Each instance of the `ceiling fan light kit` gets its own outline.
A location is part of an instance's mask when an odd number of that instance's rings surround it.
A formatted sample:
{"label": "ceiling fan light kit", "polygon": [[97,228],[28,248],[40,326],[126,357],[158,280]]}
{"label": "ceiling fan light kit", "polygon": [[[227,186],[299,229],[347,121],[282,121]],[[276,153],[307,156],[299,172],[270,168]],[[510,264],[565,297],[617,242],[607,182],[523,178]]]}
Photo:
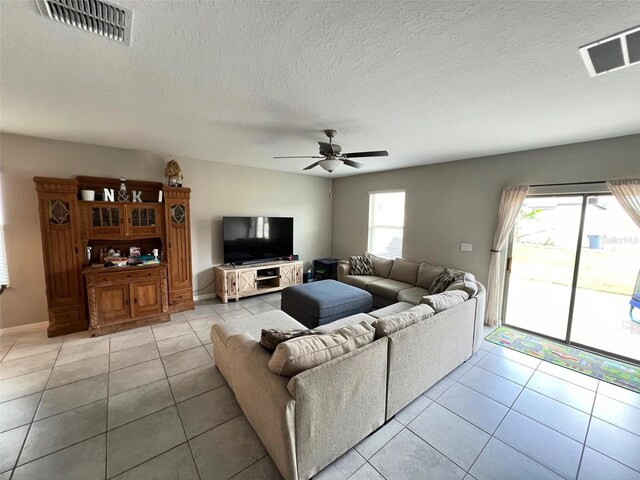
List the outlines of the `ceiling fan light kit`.
{"label": "ceiling fan light kit", "polygon": [[329,157],[328,159],[322,160],[318,162],[319,164],[322,168],[330,173],[343,164],[344,163],[340,160],[339,160],[334,157]]}
{"label": "ceiling fan light kit", "polygon": [[329,143],[323,142],[318,142],[320,156],[292,156],[282,157],[284,156],[273,157],[274,159],[297,158],[319,158],[320,160],[304,168],[303,170],[309,170],[318,166],[331,173],[336,169],[343,164],[355,168],[361,168],[365,165],[349,159],[352,158],[362,158],[369,157],[388,156],[388,151],[382,151],[359,152],[347,153],[341,153],[341,145],[333,144],[332,139],[337,134],[336,130],[329,129],[324,132],[329,139]]}

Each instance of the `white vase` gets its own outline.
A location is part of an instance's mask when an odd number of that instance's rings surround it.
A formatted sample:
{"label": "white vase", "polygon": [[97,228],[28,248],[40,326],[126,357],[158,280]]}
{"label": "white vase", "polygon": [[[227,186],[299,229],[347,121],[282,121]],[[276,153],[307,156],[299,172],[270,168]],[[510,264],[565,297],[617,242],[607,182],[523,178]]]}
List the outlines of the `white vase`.
{"label": "white vase", "polygon": [[81,196],[82,200],[87,201],[94,201],[95,199],[95,191],[91,190],[81,190]]}

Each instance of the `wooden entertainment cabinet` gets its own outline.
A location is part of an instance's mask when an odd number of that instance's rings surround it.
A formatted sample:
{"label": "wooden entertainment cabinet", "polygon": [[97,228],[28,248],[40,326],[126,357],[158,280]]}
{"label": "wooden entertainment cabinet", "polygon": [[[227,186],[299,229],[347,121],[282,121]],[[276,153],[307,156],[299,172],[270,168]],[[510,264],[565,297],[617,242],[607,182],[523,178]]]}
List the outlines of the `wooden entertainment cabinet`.
{"label": "wooden entertainment cabinet", "polygon": [[278,261],[263,263],[237,266],[229,265],[214,266],[214,275],[217,295],[225,304],[230,299],[238,300],[243,297],[251,296],[281,290],[289,286],[303,283],[303,261]]}
{"label": "wooden entertainment cabinet", "polygon": [[[102,193],[104,187],[117,192],[121,181],[115,178],[81,177],[69,179],[34,177],[38,197],[49,320],[48,336],[56,336],[89,329],[90,335],[99,335],[170,320],[170,313],[194,309],[191,266],[190,212],[190,188],[164,186],[160,183],[127,180],[126,185],[130,194],[134,190],[140,193],[141,202],[88,201],[79,200],[80,190],[91,190]],[[100,261],[100,251],[106,252],[110,248],[122,250],[122,256],[128,256],[130,247],[137,247],[142,254],[149,254],[155,249],[161,252],[160,262],[142,266],[104,267]],[[165,202],[157,202],[160,191]],[[91,259],[85,258],[90,250]]]}

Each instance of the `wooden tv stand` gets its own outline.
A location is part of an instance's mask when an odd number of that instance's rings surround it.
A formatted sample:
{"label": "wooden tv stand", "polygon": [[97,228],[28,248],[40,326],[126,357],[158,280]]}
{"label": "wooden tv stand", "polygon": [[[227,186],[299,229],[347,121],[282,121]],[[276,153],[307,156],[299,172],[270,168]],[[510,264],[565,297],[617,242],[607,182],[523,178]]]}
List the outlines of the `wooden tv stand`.
{"label": "wooden tv stand", "polygon": [[303,261],[278,261],[236,266],[224,265],[214,267],[215,288],[217,296],[225,303],[230,299],[238,300],[243,297],[251,296],[270,292],[279,291],[289,286],[302,283],[303,277]]}

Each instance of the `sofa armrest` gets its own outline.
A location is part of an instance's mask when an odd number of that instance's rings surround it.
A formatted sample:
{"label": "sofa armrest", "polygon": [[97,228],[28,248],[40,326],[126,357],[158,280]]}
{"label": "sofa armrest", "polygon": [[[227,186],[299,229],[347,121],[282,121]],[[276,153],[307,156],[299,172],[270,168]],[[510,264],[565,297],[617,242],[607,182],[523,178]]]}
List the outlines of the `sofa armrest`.
{"label": "sofa armrest", "polygon": [[338,264],[337,271],[337,280],[341,282],[343,282],[344,276],[350,274],[350,264],[348,261],[340,260]]}
{"label": "sofa armrest", "polygon": [[339,457],[383,424],[385,420],[386,386],[387,378],[387,356],[388,340],[383,338],[295,376],[291,378],[288,388],[295,398],[296,445],[298,473],[301,478],[310,478],[327,465]]}
{"label": "sofa armrest", "polygon": [[483,327],[485,319],[485,313],[486,291],[485,287],[479,282],[477,281],[478,291],[474,298],[476,301],[476,312],[473,351],[473,353],[476,353],[480,347],[484,335],[484,331]]}
{"label": "sofa armrest", "polygon": [[270,356],[253,337],[246,333],[229,336],[228,343],[234,382],[234,393],[246,417],[259,437],[283,476],[288,480],[297,479],[297,471],[295,437],[295,402],[287,390],[289,379],[272,373],[268,368]]}

